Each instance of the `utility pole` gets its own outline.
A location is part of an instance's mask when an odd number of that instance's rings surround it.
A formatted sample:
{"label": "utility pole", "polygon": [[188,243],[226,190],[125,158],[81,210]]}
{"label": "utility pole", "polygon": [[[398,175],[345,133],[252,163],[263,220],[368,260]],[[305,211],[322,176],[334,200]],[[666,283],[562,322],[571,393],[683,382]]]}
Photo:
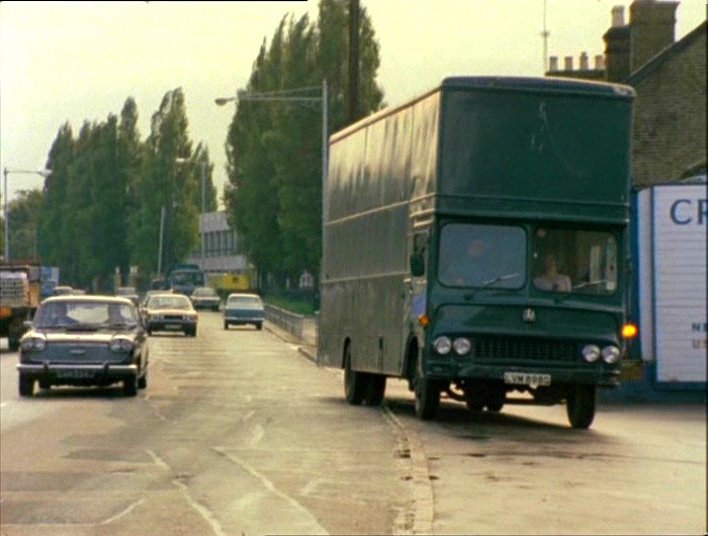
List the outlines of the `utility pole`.
{"label": "utility pole", "polygon": [[360,60],[359,28],[360,26],[360,9],[359,0],[349,0],[349,44],[348,65],[349,99],[348,106],[349,124],[353,123],[360,118],[360,106],[359,102],[360,86],[360,70],[359,66]]}

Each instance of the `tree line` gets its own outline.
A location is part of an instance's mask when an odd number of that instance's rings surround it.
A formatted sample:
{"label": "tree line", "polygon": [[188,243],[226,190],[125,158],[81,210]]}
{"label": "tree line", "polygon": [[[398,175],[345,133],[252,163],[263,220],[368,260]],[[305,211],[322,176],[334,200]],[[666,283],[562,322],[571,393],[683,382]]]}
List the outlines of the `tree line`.
{"label": "tree line", "polygon": [[[184,92],[180,87],[166,93],[158,110],[152,115],[149,134],[143,141],[137,128],[138,108],[132,96],[126,100],[119,116],[111,114],[104,122],[85,122],[76,135],[68,123],[61,126],[49,151],[46,167],[50,172],[41,191],[22,191],[10,206],[10,247],[12,258],[40,258],[44,265],[59,266],[63,282],[87,288],[112,290],[116,267],[124,277],[134,265],[146,279],[174,263],[182,261],[199,246],[198,225],[201,200],[201,166],[206,166],[206,211],[217,210],[217,201],[208,149],[201,143],[195,147],[189,136]],[[282,284],[287,278],[296,279],[305,269],[317,278],[320,266],[322,209],[321,155],[321,106],[310,109],[291,101],[252,101],[243,99],[236,107],[225,141],[228,180],[222,196],[230,225],[238,232],[241,249],[264,278]],[[268,45],[264,39],[258,51],[245,92],[249,94],[313,87],[315,97],[325,78],[328,86],[328,133],[335,132],[355,120],[347,112],[355,90],[358,116],[364,116],[383,107],[383,92],[375,80],[379,66],[379,48],[369,15],[353,0],[320,0],[318,18],[314,23],[306,15],[295,21],[291,15],[283,16]],[[357,86],[349,83],[351,21],[352,9],[357,9]],[[162,256],[158,259],[161,226],[163,230]]]}
{"label": "tree line", "polygon": [[[149,136],[142,141],[137,127],[139,110],[132,96],[126,100],[119,117],[111,113],[103,122],[85,122],[76,136],[68,122],[61,126],[51,146],[45,168],[50,171],[42,190],[22,191],[10,205],[10,259],[40,259],[43,265],[59,266],[62,281],[74,286],[112,292],[117,269],[126,280],[133,265],[145,280],[157,276],[158,267],[163,269],[187,257],[198,245],[202,166],[205,165],[205,211],[216,210],[216,192],[212,180],[213,167],[206,147],[202,143],[195,146],[189,138],[184,91],[179,87],[166,93],[159,108],[152,116]],[[163,206],[164,214],[162,257],[158,258]]]}

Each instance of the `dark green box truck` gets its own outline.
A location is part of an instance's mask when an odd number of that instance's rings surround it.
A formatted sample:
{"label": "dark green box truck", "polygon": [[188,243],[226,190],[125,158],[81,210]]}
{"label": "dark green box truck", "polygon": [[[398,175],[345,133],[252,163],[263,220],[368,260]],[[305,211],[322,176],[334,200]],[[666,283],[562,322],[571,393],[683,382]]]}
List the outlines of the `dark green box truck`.
{"label": "dark green box truck", "polygon": [[499,411],[505,403],[566,404],[571,426],[586,429],[594,419],[596,387],[616,387],[629,335],[627,318],[629,234],[630,143],[633,90],[627,86],[551,78],[457,77],[444,79],[439,87],[406,104],[368,117],[331,136],[319,333],[318,364],[344,368],[345,398],[352,404],[381,404],[387,377],[406,378],[415,394],[416,414],[425,420],[434,417],[442,395],[464,402],[471,411]]}

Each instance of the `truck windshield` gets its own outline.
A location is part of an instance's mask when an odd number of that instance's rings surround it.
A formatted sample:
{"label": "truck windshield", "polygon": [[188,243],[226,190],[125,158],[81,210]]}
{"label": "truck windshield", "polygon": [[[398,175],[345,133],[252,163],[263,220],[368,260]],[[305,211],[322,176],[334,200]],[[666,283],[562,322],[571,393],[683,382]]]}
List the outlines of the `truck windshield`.
{"label": "truck windshield", "polygon": [[617,287],[617,242],[614,236],[609,232],[559,228],[537,227],[533,234],[533,285],[538,290],[552,292],[566,292],[605,295],[613,294]]}
{"label": "truck windshield", "polygon": [[440,237],[438,279],[443,285],[457,287],[499,288],[512,289],[520,288],[525,284],[526,264],[526,234],[522,227],[510,226],[450,223],[443,226]]}

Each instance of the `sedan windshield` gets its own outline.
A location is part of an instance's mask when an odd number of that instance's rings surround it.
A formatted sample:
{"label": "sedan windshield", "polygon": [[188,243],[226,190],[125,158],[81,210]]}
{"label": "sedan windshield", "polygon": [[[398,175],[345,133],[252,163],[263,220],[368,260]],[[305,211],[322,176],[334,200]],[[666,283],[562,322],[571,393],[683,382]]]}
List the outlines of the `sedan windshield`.
{"label": "sedan windshield", "polygon": [[34,317],[34,325],[38,328],[57,328],[88,327],[99,328],[103,327],[120,328],[133,327],[138,324],[134,308],[127,304],[111,302],[89,301],[55,301],[42,304]]}
{"label": "sedan windshield", "polygon": [[147,306],[148,309],[182,309],[187,310],[192,309],[191,302],[186,297],[178,295],[172,296],[156,296],[149,299]]}
{"label": "sedan windshield", "polygon": [[217,295],[216,291],[211,288],[207,287],[205,288],[198,288],[194,290],[193,296],[206,297],[213,297]]}
{"label": "sedan windshield", "polygon": [[261,300],[257,297],[245,296],[232,296],[228,298],[227,305],[228,308],[253,309],[262,309],[263,307]]}

